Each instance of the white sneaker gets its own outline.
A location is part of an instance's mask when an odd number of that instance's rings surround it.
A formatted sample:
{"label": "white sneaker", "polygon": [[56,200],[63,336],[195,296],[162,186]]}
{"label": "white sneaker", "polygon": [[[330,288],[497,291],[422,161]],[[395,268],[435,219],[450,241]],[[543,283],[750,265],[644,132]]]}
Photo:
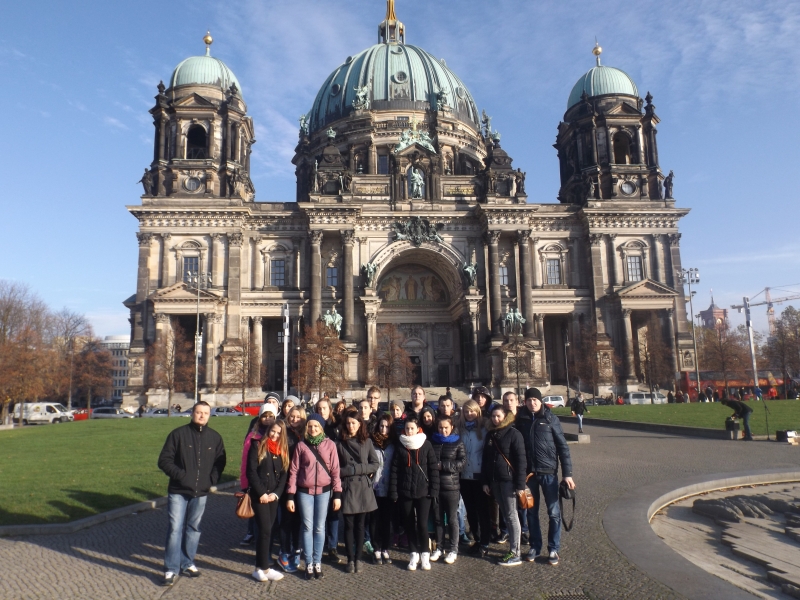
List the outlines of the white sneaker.
{"label": "white sneaker", "polygon": [[266,574],[266,578],[270,581],[278,581],[284,578],[284,574],[270,568]]}
{"label": "white sneaker", "polygon": [[427,571],[431,569],[430,560],[431,556],[429,552],[423,552],[421,555],[421,569]]}
{"label": "white sneaker", "polygon": [[456,561],[457,557],[457,553],[455,552],[449,552],[445,557],[444,562],[447,564],[452,564]]}
{"label": "white sneaker", "polygon": [[442,555],[442,551],[437,548],[430,556],[430,561],[432,562],[436,562]]}
{"label": "white sneaker", "polygon": [[407,568],[410,571],[416,571],[420,558],[418,553],[412,552],[410,555],[410,559]]}
{"label": "white sneaker", "polygon": [[268,575],[264,571],[260,569],[256,569],[252,574],[253,578],[258,581],[263,582],[268,581]]}

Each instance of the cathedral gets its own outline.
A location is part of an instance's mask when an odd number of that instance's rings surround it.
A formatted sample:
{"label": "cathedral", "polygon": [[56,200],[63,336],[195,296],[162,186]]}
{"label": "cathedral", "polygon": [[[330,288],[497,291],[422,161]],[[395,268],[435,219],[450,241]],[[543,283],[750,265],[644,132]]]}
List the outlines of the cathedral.
{"label": "cathedral", "polygon": [[[638,389],[644,378],[646,332],[654,327],[669,352],[674,377],[694,369],[694,352],[685,309],[678,222],[689,210],[675,207],[671,174],[665,175],[659,163],[656,108],[649,92],[642,98],[634,81],[622,70],[601,64],[601,47],[594,47],[596,65],[576,80],[554,143],[561,172],[557,203],[544,203],[526,195],[526,170],[515,167],[485,111],[481,110],[462,80],[440,59],[407,42],[407,31],[389,0],[385,19],[378,25],[378,43],[344,59],[325,80],[300,123],[294,157],[297,196],[284,202],[259,202],[249,172],[257,125],[248,114],[245,97],[258,92],[241,85],[229,67],[211,53],[212,37],[205,36],[206,54],[183,60],[155,96],[153,160],[143,175],[141,203],[126,207],[139,222],[137,292],[124,302],[132,315],[127,403],[159,402],[159,393],[148,379],[148,348],[178,325],[190,338],[199,333],[200,397],[214,404],[231,404],[241,396],[228,362],[245,340],[252,340],[256,359],[266,372],[263,390],[283,388],[283,309],[288,306],[290,329],[289,367],[297,361],[298,342],[306,327],[334,314],[348,355],[343,372],[357,396],[371,378],[367,367],[381,327],[393,323],[403,332],[417,383],[427,387],[488,385],[497,393],[521,383],[545,388],[566,382],[569,345],[584,348],[583,360],[595,361],[600,394]],[[592,335],[592,345],[580,344],[585,335]]]}

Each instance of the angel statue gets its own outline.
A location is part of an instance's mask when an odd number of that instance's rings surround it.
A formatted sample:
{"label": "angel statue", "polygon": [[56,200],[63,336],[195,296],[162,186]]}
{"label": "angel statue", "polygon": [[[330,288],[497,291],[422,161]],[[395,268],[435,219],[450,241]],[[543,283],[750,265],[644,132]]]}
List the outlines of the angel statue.
{"label": "angel statue", "polygon": [[463,270],[467,278],[470,287],[477,287],[477,263],[467,263],[465,262],[463,266]]}

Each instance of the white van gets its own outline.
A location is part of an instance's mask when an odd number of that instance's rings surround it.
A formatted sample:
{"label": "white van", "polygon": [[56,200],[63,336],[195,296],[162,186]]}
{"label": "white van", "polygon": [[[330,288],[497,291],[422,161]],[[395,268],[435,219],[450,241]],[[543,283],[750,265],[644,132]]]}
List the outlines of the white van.
{"label": "white van", "polygon": [[68,411],[62,404],[49,402],[16,404],[14,410],[14,420],[18,422],[20,415],[20,406],[24,406],[24,411],[22,416],[23,424],[34,424],[57,423],[74,421],[74,415],[72,411]]}
{"label": "white van", "polygon": [[652,393],[646,392],[628,392],[623,395],[623,400],[624,404],[667,404],[667,398],[659,392]]}

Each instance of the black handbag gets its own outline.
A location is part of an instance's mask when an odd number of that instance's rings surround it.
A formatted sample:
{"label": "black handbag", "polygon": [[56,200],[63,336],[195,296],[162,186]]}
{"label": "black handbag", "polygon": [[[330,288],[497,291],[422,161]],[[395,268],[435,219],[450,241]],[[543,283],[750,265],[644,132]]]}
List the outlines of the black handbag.
{"label": "black handbag", "polygon": [[[570,489],[566,482],[563,479],[559,485],[559,504],[562,522],[565,530],[569,532],[573,528],[575,515],[576,495],[574,489]],[[563,500],[569,500],[571,499],[573,511],[572,516],[568,524],[564,517]]]}

